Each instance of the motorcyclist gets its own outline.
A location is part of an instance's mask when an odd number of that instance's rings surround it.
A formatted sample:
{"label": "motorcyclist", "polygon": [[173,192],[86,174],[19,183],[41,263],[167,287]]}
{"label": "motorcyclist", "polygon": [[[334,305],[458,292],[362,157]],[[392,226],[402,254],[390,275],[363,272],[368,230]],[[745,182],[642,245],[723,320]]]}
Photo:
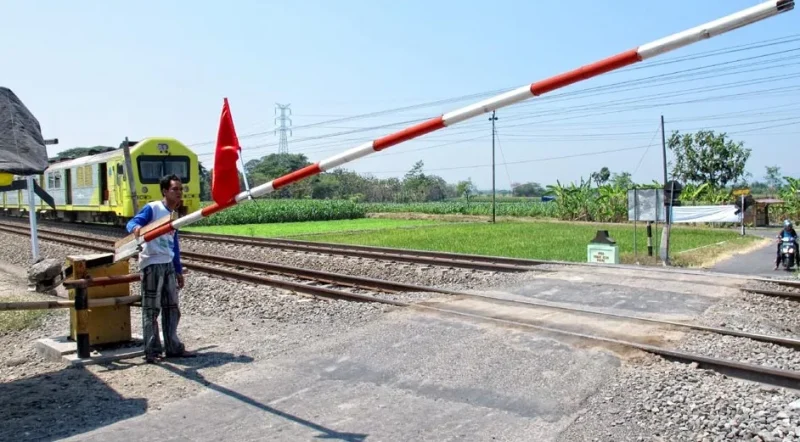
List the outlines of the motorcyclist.
{"label": "motorcyclist", "polygon": [[777,254],[776,258],[775,271],[779,268],[781,260],[781,247],[782,239],[786,237],[791,238],[795,249],[795,256],[796,264],[800,267],[800,255],[798,252],[798,244],[797,240],[798,236],[790,220],[785,220],[783,224],[783,229],[777,236]]}

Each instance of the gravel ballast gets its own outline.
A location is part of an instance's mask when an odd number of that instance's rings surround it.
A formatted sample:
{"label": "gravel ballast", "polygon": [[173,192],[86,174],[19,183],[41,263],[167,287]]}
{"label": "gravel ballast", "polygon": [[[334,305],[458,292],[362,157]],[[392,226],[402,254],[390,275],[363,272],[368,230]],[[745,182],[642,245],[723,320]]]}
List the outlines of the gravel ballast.
{"label": "gravel ballast", "polygon": [[[54,310],[32,328],[0,334],[0,395],[5,401],[0,410],[0,440],[36,440],[56,438],[84,431],[147,412],[156,412],[164,404],[190,396],[227,379],[230,374],[246,365],[278,355],[314,341],[346,332],[375,320],[394,307],[382,304],[311,298],[284,290],[210,276],[197,272],[187,272],[185,288],[180,292],[181,318],[179,334],[189,349],[200,353],[198,358],[169,360],[161,365],[144,364],[141,357],[106,365],[92,365],[83,369],[66,367],[63,363],[43,361],[36,353],[34,343],[38,338],[60,336],[69,334],[68,310]],[[30,260],[30,240],[18,235],[0,233],[0,262],[18,266],[13,282],[18,285],[17,292],[27,299],[54,299],[50,296],[26,292],[24,276]],[[40,256],[62,260],[68,255],[97,252],[40,241]],[[131,314],[132,333],[141,334],[141,310],[133,306]],[[397,294],[385,296],[403,300],[426,299],[424,294]],[[139,294],[139,283],[131,283],[131,294]],[[138,270],[132,260],[131,272]]]}
{"label": "gravel ballast", "polygon": [[[0,418],[8,427],[0,430],[0,439],[13,435],[15,440],[58,437],[62,428],[87,429],[104,422],[111,422],[146,412],[156,412],[161,405],[194,394],[211,384],[222,383],[244,364],[281,354],[315,339],[346,331],[370,322],[393,308],[385,305],[311,299],[287,291],[190,272],[181,295],[182,316],[180,332],[190,349],[199,349],[206,354],[191,363],[175,362],[163,367],[144,365],[139,361],[83,370],[61,369],[61,365],[37,360],[30,344],[36,338],[65,332],[69,326],[65,311],[53,312],[37,329],[0,335],[0,345],[13,349],[0,357],[0,395],[11,400]],[[686,364],[668,362],[649,354],[626,362],[611,381],[590,398],[575,422],[558,438],[565,441],[634,440],[660,441],[697,440],[800,441],[800,396],[798,392],[740,381]],[[264,260],[336,272],[429,285],[491,288],[500,282],[522,281],[533,276],[389,263],[375,260],[269,250],[241,245],[221,251],[219,244],[183,241],[184,250],[201,247],[238,258]],[[796,301],[743,292],[737,296],[721,298],[697,320],[706,325],[800,339],[800,323]],[[782,369],[800,370],[798,351],[741,338],[691,332],[677,346],[683,350]],[[0,260],[27,267],[30,254],[30,239],[0,232],[0,240],[9,246],[0,250]],[[77,248],[39,241],[42,256],[58,258],[79,252]],[[141,329],[139,309],[132,309],[134,333]],[[49,392],[38,387],[44,380],[53,386]],[[409,299],[425,299],[425,295],[408,295]],[[60,422],[56,426],[41,425],[49,421]],[[138,295],[138,284],[132,284],[132,292]]]}
{"label": "gravel ballast", "polygon": [[484,271],[434,265],[395,262],[365,258],[323,254],[252,246],[183,239],[181,243],[182,250],[205,254],[216,254],[246,260],[261,261],[336,273],[379,279],[383,279],[425,286],[440,286],[456,284],[463,287],[469,287],[489,281],[503,272]]}
{"label": "gravel ballast", "polygon": [[622,367],[615,378],[590,399],[573,424],[559,436],[558,441],[721,441],[725,440],[768,441],[800,441],[800,395],[794,391],[755,384],[730,378],[711,371],[699,369],[693,364],[671,363],[649,354],[632,363]]}

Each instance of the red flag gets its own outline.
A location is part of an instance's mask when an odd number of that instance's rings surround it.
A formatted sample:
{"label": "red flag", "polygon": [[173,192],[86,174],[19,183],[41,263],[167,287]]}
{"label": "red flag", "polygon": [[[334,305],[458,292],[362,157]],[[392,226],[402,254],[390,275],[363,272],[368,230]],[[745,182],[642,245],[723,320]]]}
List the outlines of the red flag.
{"label": "red flag", "polygon": [[212,177],[212,187],[211,191],[213,200],[219,204],[226,203],[236,196],[240,191],[238,171],[236,164],[241,150],[235,130],[227,98],[225,98],[219,126]]}

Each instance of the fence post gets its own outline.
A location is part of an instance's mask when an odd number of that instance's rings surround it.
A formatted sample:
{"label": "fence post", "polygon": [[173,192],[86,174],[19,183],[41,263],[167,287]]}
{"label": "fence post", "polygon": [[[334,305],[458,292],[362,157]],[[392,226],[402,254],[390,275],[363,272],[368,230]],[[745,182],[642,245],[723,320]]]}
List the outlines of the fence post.
{"label": "fence post", "polygon": [[[75,290],[75,302],[74,307],[76,315],[76,334],[77,352],[79,358],[90,358],[90,345],[88,319],[88,288],[84,287],[77,287]],[[75,279],[84,279],[86,276],[86,261],[82,260],[73,260],[73,274]]]}

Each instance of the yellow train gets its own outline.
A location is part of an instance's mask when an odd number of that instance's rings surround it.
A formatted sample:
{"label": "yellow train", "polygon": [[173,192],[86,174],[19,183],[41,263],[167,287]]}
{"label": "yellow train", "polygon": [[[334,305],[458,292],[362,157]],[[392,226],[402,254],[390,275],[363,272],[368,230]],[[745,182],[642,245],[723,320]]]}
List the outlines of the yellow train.
{"label": "yellow train", "polygon": [[[121,147],[113,150],[70,160],[51,163],[41,176],[34,177],[38,184],[54,199],[55,209],[35,195],[35,206],[40,218],[90,222],[109,222],[122,226],[135,215],[131,193],[125,169],[124,151]],[[160,177],[175,173],[184,183],[183,204],[179,211],[181,215],[200,209],[200,171],[197,155],[186,146],[174,138],[146,138],[137,142],[129,142],[131,162],[139,208],[148,203],[162,198],[159,185]],[[3,214],[10,216],[25,216],[28,211],[28,189],[0,192]]]}

